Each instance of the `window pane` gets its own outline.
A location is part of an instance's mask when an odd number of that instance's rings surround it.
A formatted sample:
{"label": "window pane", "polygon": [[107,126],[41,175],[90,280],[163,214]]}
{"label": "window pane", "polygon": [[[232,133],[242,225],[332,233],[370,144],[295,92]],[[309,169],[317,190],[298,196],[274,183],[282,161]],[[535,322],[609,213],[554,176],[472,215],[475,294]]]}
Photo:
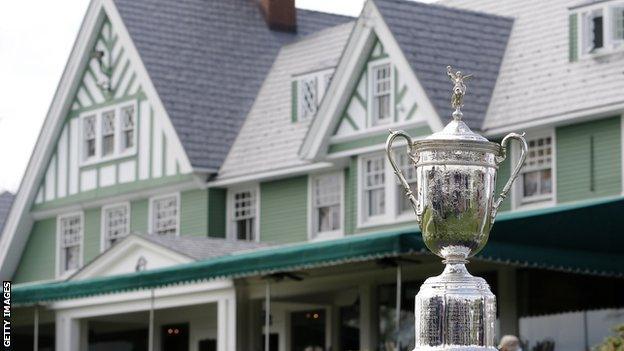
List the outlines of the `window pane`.
{"label": "window pane", "polygon": [[153,230],[155,234],[162,235],[175,235],[177,232],[177,216],[178,212],[176,195],[159,199],[153,201]]}
{"label": "window pane", "polygon": [[242,191],[234,194],[234,203],[233,216],[235,233],[235,237],[239,240],[255,240],[254,220],[256,215],[256,200],[254,191]]}
{"label": "window pane", "polygon": [[533,172],[525,173],[523,176],[523,195],[526,197],[536,195],[538,190],[539,172],[535,171]]}
{"label": "window pane", "polygon": [[314,219],[313,220],[315,233],[339,230],[341,226],[340,215],[342,193],[341,182],[342,173],[336,173],[334,174],[324,175],[315,177],[312,183],[313,189],[312,193],[313,197],[312,202]]}
{"label": "window pane", "polygon": [[61,238],[61,261],[62,273],[69,270],[73,270],[79,268],[80,258],[80,253],[82,242],[82,221],[80,215],[65,217],[61,218],[59,227]]}
{"label": "window pane", "polygon": [[79,260],[80,246],[77,245],[65,248],[65,260],[64,271],[68,271],[78,269],[79,267]]}
{"label": "window pane", "polygon": [[122,109],[122,119],[123,141],[122,147],[124,150],[134,146],[134,137],[135,119],[134,106],[129,106]]}
{"label": "window pane", "polygon": [[84,151],[83,155],[85,159],[95,156],[96,151],[95,150],[95,139],[96,135],[95,128],[95,116],[88,116],[83,119],[83,129]]}
{"label": "window pane", "polygon": [[391,115],[391,68],[391,64],[385,64],[374,67],[372,74],[373,80],[372,84],[373,90],[372,94],[373,96],[373,116],[372,121],[373,125],[377,125],[386,123],[390,121]]}
{"label": "window pane", "polygon": [[540,189],[541,187],[541,194],[551,194],[552,192],[552,184],[551,173],[551,169],[546,169],[541,172],[541,184]]}
{"label": "window pane", "polygon": [[114,111],[110,111],[102,113],[102,156],[106,156],[112,154],[114,151],[115,120],[115,116]]}
{"label": "window pane", "polygon": [[129,223],[128,219],[129,215],[127,206],[124,205],[105,209],[104,221],[105,219],[104,228],[105,232],[104,233],[107,244],[107,248],[127,235],[129,230]]}
{"label": "window pane", "polygon": [[299,101],[300,105],[301,117],[303,119],[309,119],[315,115],[318,103],[317,88],[317,81],[316,77],[310,77],[306,78],[302,78],[300,81],[300,97]]}
{"label": "window pane", "polygon": [[624,8],[614,8],[613,11],[614,36],[614,39],[619,40],[624,40]]}
{"label": "window pane", "polygon": [[384,189],[377,189],[368,191],[368,216],[380,215],[385,213],[385,193]]}
{"label": "window pane", "polygon": [[596,49],[604,47],[603,46],[603,17],[602,15],[598,15],[593,17],[591,21],[592,25],[592,45],[593,45],[592,49]]}

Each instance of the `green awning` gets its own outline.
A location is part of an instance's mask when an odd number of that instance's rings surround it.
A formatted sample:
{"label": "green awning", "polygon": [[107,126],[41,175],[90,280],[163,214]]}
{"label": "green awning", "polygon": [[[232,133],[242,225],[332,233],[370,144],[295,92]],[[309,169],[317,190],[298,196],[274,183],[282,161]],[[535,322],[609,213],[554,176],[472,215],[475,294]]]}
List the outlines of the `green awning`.
{"label": "green awning", "polygon": [[[352,235],[331,241],[301,243],[269,248],[159,269],[107,277],[101,277],[82,280],[35,284],[13,287],[13,303],[25,304],[158,287],[218,278],[238,278],[362,261],[408,254],[427,252],[417,228],[381,233]],[[516,266],[535,267],[609,276],[624,276],[624,199],[619,198],[558,206],[539,210],[505,213],[500,215],[485,249],[477,255],[477,259],[511,264]]]}

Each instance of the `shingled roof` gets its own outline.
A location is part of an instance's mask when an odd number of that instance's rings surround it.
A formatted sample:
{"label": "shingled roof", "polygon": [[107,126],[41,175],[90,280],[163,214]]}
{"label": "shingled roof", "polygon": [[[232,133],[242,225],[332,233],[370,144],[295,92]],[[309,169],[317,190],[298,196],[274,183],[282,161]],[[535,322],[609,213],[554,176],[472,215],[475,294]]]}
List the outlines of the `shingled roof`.
{"label": "shingled roof", "polygon": [[254,249],[272,246],[271,244],[267,243],[254,242],[204,237],[180,236],[179,237],[154,235],[140,235],[140,237],[164,247],[185,255],[196,260],[200,260],[228,255],[240,252],[249,251]]}
{"label": "shingled roof", "polygon": [[0,193],[0,234],[1,234],[5,223],[10,211],[15,195],[7,191]]}
{"label": "shingled roof", "polygon": [[481,129],[494,88],[513,24],[513,19],[489,14],[403,0],[373,0],[376,5],[435,108],[445,124],[451,117],[450,94],[451,84],[445,72],[447,64],[475,76],[468,85],[468,94],[465,99],[464,119],[471,128]]}
{"label": "shingled roof", "polygon": [[297,33],[276,32],[268,29],[257,2],[250,0],[182,0],[178,1],[158,0],[115,0],[116,6],[179,136],[193,167],[216,170],[220,167],[244,120],[280,48],[293,40],[324,28],[353,20],[347,17],[297,9]]}

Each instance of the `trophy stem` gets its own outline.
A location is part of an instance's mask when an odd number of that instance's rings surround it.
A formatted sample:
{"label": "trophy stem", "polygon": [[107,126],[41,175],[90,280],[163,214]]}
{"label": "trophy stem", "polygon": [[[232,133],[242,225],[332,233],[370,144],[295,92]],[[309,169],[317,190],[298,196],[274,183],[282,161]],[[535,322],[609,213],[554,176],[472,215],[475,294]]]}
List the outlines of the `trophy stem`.
{"label": "trophy stem", "polygon": [[415,298],[415,351],[454,350],[482,350],[495,351],[494,338],[496,314],[496,303],[495,298],[484,279],[472,276],[466,268],[466,258],[457,256],[445,257],[445,269],[439,276],[428,278],[422,286]]}

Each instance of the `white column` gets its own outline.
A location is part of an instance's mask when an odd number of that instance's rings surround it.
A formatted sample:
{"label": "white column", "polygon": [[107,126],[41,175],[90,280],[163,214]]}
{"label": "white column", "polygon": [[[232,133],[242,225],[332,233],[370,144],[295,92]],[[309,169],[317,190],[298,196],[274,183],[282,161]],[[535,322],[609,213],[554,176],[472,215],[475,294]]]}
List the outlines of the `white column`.
{"label": "white column", "polygon": [[373,350],[377,349],[378,335],[378,316],[377,293],[377,287],[373,283],[369,284],[364,284],[359,286],[360,306],[360,350]]}
{"label": "white column", "polygon": [[38,351],[40,349],[38,348],[39,342],[38,344],[39,338],[39,306],[35,304],[34,309],[34,330],[33,345],[33,349],[34,351]]}
{"label": "white column", "polygon": [[509,334],[518,335],[519,329],[518,324],[517,301],[517,278],[516,269],[512,267],[500,267],[497,272],[498,288],[498,297],[497,295],[500,320],[500,334],[503,335]]}
{"label": "white column", "polygon": [[217,303],[218,304],[217,327],[217,351],[229,351],[236,350],[236,305],[235,292],[231,292],[230,296],[219,299]]}
{"label": "white column", "polygon": [[71,318],[58,311],[56,317],[56,324],[55,328],[56,338],[56,350],[73,351],[80,351],[80,345],[85,341],[81,337],[81,321],[78,319]]}

